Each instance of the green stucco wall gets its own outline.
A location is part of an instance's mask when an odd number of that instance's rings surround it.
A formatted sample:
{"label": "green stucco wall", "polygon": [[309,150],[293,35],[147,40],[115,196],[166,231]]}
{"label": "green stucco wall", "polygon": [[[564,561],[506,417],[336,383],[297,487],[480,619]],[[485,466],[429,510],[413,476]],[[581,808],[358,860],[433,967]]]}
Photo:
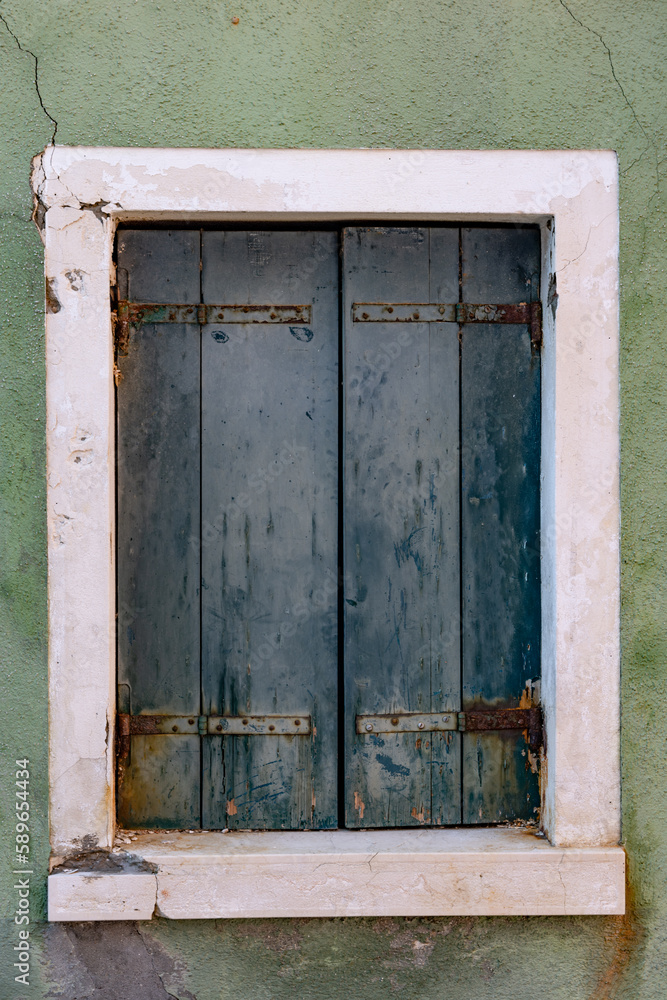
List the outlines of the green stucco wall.
{"label": "green stucco wall", "polygon": [[[0,0],[0,318],[0,592],[1,678],[0,869],[6,945],[0,970],[0,997],[114,1000],[343,997],[476,998],[663,998],[667,993],[667,673],[667,517],[663,518],[667,454],[667,369],[663,359],[667,219],[664,186],[666,19],[662,0],[410,0],[265,0],[260,4],[207,0],[40,0]],[[623,632],[623,823],[629,862],[629,914],[624,918],[245,921],[35,927],[32,985],[25,990],[13,984],[12,799],[13,760],[28,755],[32,769],[34,887],[43,885],[47,854],[47,720],[44,346],[42,246],[30,218],[29,161],[53,137],[58,143],[91,145],[505,148],[613,148],[619,152],[621,175]]]}

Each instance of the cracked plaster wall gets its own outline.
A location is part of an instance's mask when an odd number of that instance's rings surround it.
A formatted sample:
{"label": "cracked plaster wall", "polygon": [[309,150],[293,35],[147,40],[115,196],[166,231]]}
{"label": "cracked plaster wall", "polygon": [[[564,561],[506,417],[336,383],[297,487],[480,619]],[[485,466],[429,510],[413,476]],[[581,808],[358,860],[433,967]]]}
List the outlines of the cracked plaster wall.
{"label": "cracked plaster wall", "polygon": [[622,0],[448,0],[295,0],[270,0],[260,5],[178,0],[91,0],[84,6],[71,0],[0,0],[0,79],[2,86],[0,160],[0,628],[2,659],[0,802],[8,802],[11,764],[16,756],[30,756],[33,779],[34,913],[43,917],[43,878],[47,859],[46,798],[46,589],[44,501],[44,395],[42,246],[30,218],[29,158],[51,140],[93,145],[513,148],[614,148],[619,154],[621,173],[623,620],[623,823],[629,859],[629,915],[624,918],[183,922],[106,926],[34,926],[33,986],[20,993],[11,979],[12,882],[7,863],[10,829],[5,809],[0,830],[4,944],[0,996],[106,1000],[323,997],[327,1000],[359,992],[372,1000],[401,991],[409,997],[529,998],[539,991],[551,999],[662,998],[667,977],[667,884],[663,862],[667,848],[667,668],[667,588],[664,498],[667,383],[661,306],[665,296],[665,3]]}

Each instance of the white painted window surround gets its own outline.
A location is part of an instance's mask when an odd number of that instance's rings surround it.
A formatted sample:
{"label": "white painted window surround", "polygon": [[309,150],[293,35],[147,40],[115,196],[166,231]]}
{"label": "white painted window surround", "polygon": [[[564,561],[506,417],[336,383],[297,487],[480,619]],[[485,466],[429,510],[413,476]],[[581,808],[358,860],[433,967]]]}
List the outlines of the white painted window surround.
{"label": "white painted window surround", "polygon": [[[114,396],[110,292],[114,230],[120,220],[247,221],[383,220],[533,222],[542,226],[544,330],[543,364],[542,525],[543,705],[548,749],[542,765],[543,834],[510,828],[256,833],[139,833],[119,859],[118,873],[95,872],[86,860],[67,863],[49,877],[49,915],[52,920],[148,919],[155,913],[173,917],[623,913],[624,909],[624,854],[620,840],[619,671],[618,181],[616,155],[605,151],[204,150],[49,147],[34,161],[33,184],[46,252],[47,448],[49,561],[50,815],[53,858],[67,857],[90,848],[111,849],[114,841],[115,590],[114,543]],[[554,275],[557,282],[557,309],[549,294]]]}

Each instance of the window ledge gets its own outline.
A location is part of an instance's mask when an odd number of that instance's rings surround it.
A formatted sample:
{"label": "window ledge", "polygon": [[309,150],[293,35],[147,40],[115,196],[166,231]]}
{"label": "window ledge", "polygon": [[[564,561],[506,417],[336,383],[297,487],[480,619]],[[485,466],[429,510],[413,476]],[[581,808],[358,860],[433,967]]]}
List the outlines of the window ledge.
{"label": "window ledge", "polygon": [[81,860],[64,864],[49,877],[49,921],[152,919],[153,915],[177,919],[291,917],[624,914],[625,853],[621,847],[558,848],[529,830],[517,828],[303,832],[163,832],[138,834],[126,853],[118,854],[118,871],[101,871]]}

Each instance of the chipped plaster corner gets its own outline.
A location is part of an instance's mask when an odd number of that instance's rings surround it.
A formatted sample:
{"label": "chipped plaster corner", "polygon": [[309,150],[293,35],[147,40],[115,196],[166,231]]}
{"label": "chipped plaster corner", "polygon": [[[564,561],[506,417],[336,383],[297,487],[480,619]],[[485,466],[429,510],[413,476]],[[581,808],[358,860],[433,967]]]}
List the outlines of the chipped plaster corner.
{"label": "chipped plaster corner", "polygon": [[[548,766],[544,770],[544,823],[551,842],[563,847],[601,847],[618,843],[620,836],[619,696],[618,162],[611,151],[240,150],[103,148],[48,146],[32,163],[32,183],[45,246],[46,277],[58,308],[47,312],[47,474],[48,478],[51,807],[53,844],[67,850],[91,834],[101,846],[111,847],[114,825],[113,719],[115,714],[114,377],[110,283],[113,278],[113,242],[116,223],[137,220],[284,222],[358,219],[535,222],[542,228],[544,259],[542,298],[548,304],[552,277],[558,275],[558,306],[544,309],[542,484],[543,569],[543,703],[547,728]],[[81,428],[86,430],[85,460],[78,461]],[[81,727],[71,725],[71,706],[76,700]]]}
{"label": "chipped plaster corner", "polygon": [[33,200],[32,220],[36,225],[43,243],[44,243],[44,225],[46,210],[46,206],[42,197],[42,192],[46,177],[46,172],[44,166],[44,157],[47,151],[51,147],[47,145],[43,151],[33,157],[31,163],[30,181]]}

